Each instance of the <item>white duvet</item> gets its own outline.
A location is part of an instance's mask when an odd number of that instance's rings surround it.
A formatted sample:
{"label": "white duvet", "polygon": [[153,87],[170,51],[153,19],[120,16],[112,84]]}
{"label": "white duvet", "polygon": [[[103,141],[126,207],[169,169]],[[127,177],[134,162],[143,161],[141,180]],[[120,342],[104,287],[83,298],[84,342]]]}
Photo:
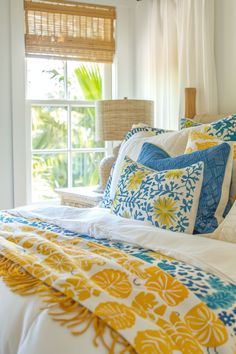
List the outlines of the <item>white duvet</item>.
{"label": "white duvet", "polygon": [[[139,221],[129,220],[112,215],[105,209],[80,209],[57,206],[59,207],[21,208],[14,211],[17,215],[36,217],[74,231],[87,234],[99,238],[107,238],[136,244],[146,248],[158,251],[194,265],[198,265],[204,269],[216,274],[222,274],[236,283],[236,244],[203,237],[165,231]],[[22,297],[10,292],[4,283],[0,282],[0,354],[96,354],[105,353],[103,347],[95,348],[92,343],[93,334],[91,329],[82,336],[78,337],[72,336],[69,331],[53,321],[48,315],[46,310],[41,310],[42,303],[38,296]]]}

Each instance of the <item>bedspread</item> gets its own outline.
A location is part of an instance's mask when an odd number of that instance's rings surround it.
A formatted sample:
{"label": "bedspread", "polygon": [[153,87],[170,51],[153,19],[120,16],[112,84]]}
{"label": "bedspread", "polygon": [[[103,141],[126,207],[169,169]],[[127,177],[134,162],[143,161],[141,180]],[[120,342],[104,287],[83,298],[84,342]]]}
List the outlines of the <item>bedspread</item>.
{"label": "bedspread", "polygon": [[105,239],[98,239],[42,221],[29,218],[19,217],[2,212],[0,216],[0,274],[5,284],[14,292],[23,296],[33,295],[42,297],[47,305],[50,316],[55,320],[64,325],[75,335],[82,335],[92,326],[94,330],[93,342],[94,346],[103,346],[109,353],[116,353],[118,347],[119,353],[170,353],[174,352],[187,353],[235,353],[236,319],[236,285],[227,278],[210,273],[201,268],[133,244]]}

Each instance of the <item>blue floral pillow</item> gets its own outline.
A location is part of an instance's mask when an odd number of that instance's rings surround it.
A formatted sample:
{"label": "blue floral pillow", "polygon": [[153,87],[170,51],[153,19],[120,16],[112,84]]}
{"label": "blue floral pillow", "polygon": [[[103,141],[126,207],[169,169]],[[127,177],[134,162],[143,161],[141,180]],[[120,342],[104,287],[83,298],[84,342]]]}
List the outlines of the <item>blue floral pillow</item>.
{"label": "blue floral pillow", "polygon": [[137,133],[142,132],[151,132],[153,136],[154,135],[159,135],[167,132],[167,130],[156,128],[147,126],[144,126],[140,127],[136,127],[131,129],[126,135],[124,140],[126,141],[130,139],[131,137]]}
{"label": "blue floral pillow", "polygon": [[220,139],[226,141],[236,141],[236,115],[232,115],[224,118],[218,121],[213,122],[209,124],[210,126],[207,130],[208,135],[216,136]]}
{"label": "blue floral pillow", "polygon": [[126,157],[123,166],[116,193],[111,209],[112,213],[124,217],[148,222],[160,228],[178,232],[192,233],[194,227],[195,221],[201,189],[204,164],[200,162],[182,169],[157,172],[141,165]]}
{"label": "blue floral pillow", "polygon": [[[206,132],[210,135],[215,136],[225,141],[236,141],[236,115],[231,115],[214,122],[206,124],[208,128],[207,128]],[[180,121],[180,129],[203,125],[201,123],[195,122],[191,119],[186,118],[182,118]]]}
{"label": "blue floral pillow", "polygon": [[[149,143],[145,143],[143,146],[138,159],[138,163],[139,163],[157,171],[177,169],[181,169],[193,164],[203,161],[204,165],[204,169],[202,189],[199,204],[195,227],[194,228],[194,233],[200,234],[213,232],[218,226],[218,221],[216,215],[221,198],[221,195],[224,181],[226,166],[231,149],[228,143],[224,143],[220,145],[204,150],[194,152],[190,154],[186,154],[175,157],[171,157],[159,147]],[[225,204],[222,210],[224,210],[226,206]],[[224,218],[222,214],[220,218]]]}

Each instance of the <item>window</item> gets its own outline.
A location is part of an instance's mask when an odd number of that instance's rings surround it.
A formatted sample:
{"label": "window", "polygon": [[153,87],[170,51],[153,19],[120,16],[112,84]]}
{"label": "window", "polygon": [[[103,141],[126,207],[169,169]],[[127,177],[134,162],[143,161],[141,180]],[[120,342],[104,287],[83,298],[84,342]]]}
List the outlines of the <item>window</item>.
{"label": "window", "polygon": [[104,74],[105,70],[111,70],[111,65],[76,61],[27,57],[27,99],[30,107],[31,129],[31,201],[36,202],[56,198],[55,188],[64,187],[73,187],[98,184],[99,180],[98,166],[106,151],[104,143],[95,141],[95,114],[94,101],[100,99],[107,83]]}
{"label": "window", "polygon": [[115,38],[114,33],[116,13],[115,7],[92,4],[85,4],[75,1],[53,0],[24,0],[25,18],[25,51],[27,59],[27,98],[30,107],[31,155],[31,201],[35,202],[56,197],[54,188],[75,186],[96,185],[99,181],[98,166],[105,153],[104,142],[95,142],[95,114],[94,101],[102,98],[102,92],[108,92],[106,76],[110,79],[111,75],[105,75],[111,68],[115,51]]}

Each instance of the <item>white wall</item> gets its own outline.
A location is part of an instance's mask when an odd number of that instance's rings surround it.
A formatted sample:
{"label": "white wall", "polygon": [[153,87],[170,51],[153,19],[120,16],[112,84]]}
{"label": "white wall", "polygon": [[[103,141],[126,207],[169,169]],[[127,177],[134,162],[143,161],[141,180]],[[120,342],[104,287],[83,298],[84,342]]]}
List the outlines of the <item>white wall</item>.
{"label": "white wall", "polygon": [[24,83],[24,28],[23,5],[23,0],[0,0],[0,46],[1,50],[0,61],[0,209],[4,209],[25,204],[27,199],[26,192],[27,183],[26,178],[25,120]]}
{"label": "white wall", "polygon": [[236,0],[215,0],[215,46],[216,64],[218,88],[219,113],[236,113],[236,30],[235,26],[236,14]]}
{"label": "white wall", "polygon": [[13,155],[12,146],[12,123],[11,78],[11,57],[10,34],[10,5],[9,0],[0,0],[0,46],[1,50],[0,55],[0,209],[13,207],[13,166],[12,153]]}

